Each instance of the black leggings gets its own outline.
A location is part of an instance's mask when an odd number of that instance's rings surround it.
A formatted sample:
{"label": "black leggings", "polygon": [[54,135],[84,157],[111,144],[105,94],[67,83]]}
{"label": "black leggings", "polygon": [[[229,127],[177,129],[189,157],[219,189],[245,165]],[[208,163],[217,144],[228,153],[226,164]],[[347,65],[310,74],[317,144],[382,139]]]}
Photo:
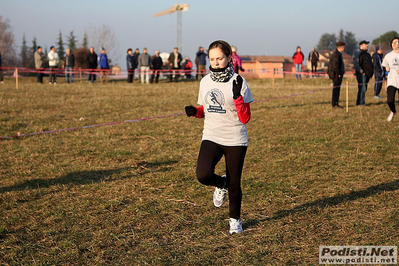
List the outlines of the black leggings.
{"label": "black leggings", "polygon": [[396,113],[395,102],[395,95],[398,88],[397,88],[393,86],[388,86],[387,91],[387,103],[390,109],[393,113]]}
{"label": "black leggings", "polygon": [[225,179],[220,176],[215,174],[215,166],[221,159],[223,155],[225,156],[227,181],[229,197],[229,216],[236,219],[240,218],[242,196],[241,185],[241,178],[243,166],[247,148],[246,146],[223,146],[207,140],[202,141],[197,164],[196,173],[198,181],[205,185],[218,187],[221,188],[224,186]]}

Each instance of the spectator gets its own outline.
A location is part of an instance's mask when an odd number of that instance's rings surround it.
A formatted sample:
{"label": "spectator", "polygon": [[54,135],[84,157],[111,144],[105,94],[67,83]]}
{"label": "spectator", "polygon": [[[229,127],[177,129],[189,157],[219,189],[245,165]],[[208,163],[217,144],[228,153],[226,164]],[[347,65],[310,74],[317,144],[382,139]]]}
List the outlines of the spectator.
{"label": "spectator", "polygon": [[144,84],[144,83],[149,84],[150,76],[149,78],[149,73],[151,62],[151,58],[149,54],[147,52],[147,48],[143,48],[143,53],[139,55],[138,64],[139,64],[141,73],[140,72],[141,79],[141,83]]}
{"label": "spectator", "polygon": [[231,46],[232,50],[232,59],[234,72],[238,74],[240,70],[244,72],[245,71],[242,67],[242,62],[241,58],[237,55],[237,48],[235,46]]}
{"label": "spectator", "polygon": [[155,83],[158,83],[160,74],[161,69],[162,71],[163,66],[163,62],[161,57],[160,56],[160,51],[157,50],[151,60],[152,75],[151,76],[150,83],[153,83],[155,77]]}
{"label": "spectator", "polygon": [[59,58],[58,54],[55,51],[55,47],[53,46],[50,47],[50,51],[48,54],[49,63],[50,73],[49,83],[52,84],[56,84],[57,70],[58,66]]}
{"label": "spectator", "polygon": [[315,50],[314,46],[309,54],[309,60],[311,64],[311,67],[312,77],[317,77],[316,73],[317,71],[317,64],[319,60],[319,53]]}
{"label": "spectator", "polygon": [[2,64],[1,51],[0,53],[0,83],[4,83],[3,78]]}
{"label": "spectator", "polygon": [[186,62],[185,60],[184,66],[185,74],[187,79],[191,79],[192,75],[191,72],[192,74],[192,69],[193,65],[189,57],[186,57]]}
{"label": "spectator", "polygon": [[304,54],[301,51],[301,47],[299,46],[297,46],[297,49],[292,58],[293,58],[295,66],[296,72],[296,79],[299,80],[301,79],[301,74],[303,63],[304,58]]}
{"label": "spectator", "polygon": [[173,51],[170,55],[168,59],[168,60],[170,67],[172,70],[169,77],[169,82],[172,82],[173,75],[174,77],[174,81],[177,82],[178,80],[179,73],[178,69],[179,70],[181,66],[182,57],[180,53],[179,54],[178,49],[176,46]]}
{"label": "spectator", "polygon": [[134,56],[136,61],[135,64],[135,68],[133,70],[133,78],[134,80],[135,70],[138,66],[138,59],[140,54],[139,49],[140,48],[136,48],[135,52],[133,53],[133,57]]}
{"label": "spectator", "polygon": [[127,81],[129,83],[133,83],[134,74],[134,70],[136,67],[136,59],[133,54],[131,49],[130,47],[127,51],[126,61],[127,65],[128,76]]}
{"label": "spectator", "polygon": [[358,84],[358,92],[356,104],[360,106],[365,106],[365,94],[367,90],[367,86],[369,81],[373,75],[373,65],[371,57],[368,51],[368,46],[369,42],[364,40],[359,43],[360,48],[360,52],[357,58],[354,63],[356,71],[356,76]]}
{"label": "spectator", "polygon": [[64,64],[65,72],[66,82],[69,83],[74,81],[73,73],[75,64],[75,59],[74,54],[70,52],[70,49],[66,49],[66,54]]}
{"label": "spectator", "polygon": [[94,82],[92,83],[96,82],[96,70],[98,66],[98,64],[97,59],[98,59],[97,55],[94,51],[94,47],[90,47],[89,52],[87,59],[89,70],[89,79],[88,77],[89,83]]}
{"label": "spectator", "polygon": [[387,103],[391,111],[387,119],[387,121],[391,122],[396,114],[395,101],[395,95],[399,87],[399,37],[394,37],[391,42],[392,51],[386,54],[383,60],[382,65],[389,72],[387,76],[387,86],[386,90],[387,94]]}
{"label": "spectator", "polygon": [[343,76],[345,72],[345,68],[342,53],[345,49],[345,43],[343,42],[337,42],[336,45],[336,49],[331,55],[328,67],[328,74],[330,78],[333,82],[332,99],[332,107],[335,108],[342,108],[339,104],[340,89],[342,82]]}
{"label": "spectator", "polygon": [[98,63],[100,70],[100,75],[101,83],[103,83],[103,79],[105,75],[105,83],[109,82],[108,81],[109,66],[108,59],[105,48],[103,46],[102,49],[101,53],[98,57]]}
{"label": "spectator", "polygon": [[205,76],[206,72],[206,59],[207,55],[204,48],[200,46],[199,49],[199,50],[196,54],[196,59],[195,61],[197,69],[197,73],[196,78],[199,80],[203,78]]}
{"label": "spectator", "polygon": [[37,82],[39,83],[43,83],[43,77],[44,75],[42,71],[43,71],[44,65],[44,61],[46,57],[42,51],[42,47],[40,46],[38,46],[38,47],[35,53],[34,52],[35,67],[37,71]]}
{"label": "spectator", "polygon": [[382,66],[383,51],[382,50],[381,46],[376,46],[376,51],[373,55],[372,59],[373,63],[374,75],[375,79],[374,94],[374,98],[377,99],[382,99],[383,97],[379,95],[381,91],[382,86],[385,74],[385,70]]}

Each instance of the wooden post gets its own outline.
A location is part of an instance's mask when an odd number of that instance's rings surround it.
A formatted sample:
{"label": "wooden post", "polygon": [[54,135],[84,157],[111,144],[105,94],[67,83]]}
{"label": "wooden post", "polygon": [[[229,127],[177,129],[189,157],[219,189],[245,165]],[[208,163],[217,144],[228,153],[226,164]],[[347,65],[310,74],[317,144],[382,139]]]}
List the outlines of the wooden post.
{"label": "wooden post", "polygon": [[80,66],[79,68],[80,80],[81,84],[83,82],[82,79],[82,71]]}
{"label": "wooden post", "polygon": [[19,86],[18,81],[18,68],[15,69],[16,81],[16,88],[17,90],[19,88],[18,84]]}
{"label": "wooden post", "polygon": [[349,110],[349,94],[348,90],[349,84],[348,86],[348,81],[346,81],[346,111],[348,114]]}
{"label": "wooden post", "polygon": [[274,91],[275,88],[275,76],[274,69],[273,67],[272,80],[272,87]]}

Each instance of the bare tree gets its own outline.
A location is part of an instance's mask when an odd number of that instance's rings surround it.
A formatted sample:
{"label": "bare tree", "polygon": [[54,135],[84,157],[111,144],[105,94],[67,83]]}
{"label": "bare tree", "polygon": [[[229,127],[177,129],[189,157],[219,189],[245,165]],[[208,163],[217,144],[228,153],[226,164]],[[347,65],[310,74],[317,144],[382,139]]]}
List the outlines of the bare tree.
{"label": "bare tree", "polygon": [[18,64],[18,60],[16,54],[14,44],[14,35],[12,31],[11,30],[10,22],[8,19],[4,19],[1,15],[0,18],[0,52],[2,56],[2,66],[15,66]]}
{"label": "bare tree", "polygon": [[91,26],[90,25],[89,36],[90,42],[92,47],[94,47],[96,51],[100,52],[103,46],[105,48],[109,59],[111,59],[115,62],[118,58],[119,43],[112,28],[108,25],[103,25],[99,27]]}

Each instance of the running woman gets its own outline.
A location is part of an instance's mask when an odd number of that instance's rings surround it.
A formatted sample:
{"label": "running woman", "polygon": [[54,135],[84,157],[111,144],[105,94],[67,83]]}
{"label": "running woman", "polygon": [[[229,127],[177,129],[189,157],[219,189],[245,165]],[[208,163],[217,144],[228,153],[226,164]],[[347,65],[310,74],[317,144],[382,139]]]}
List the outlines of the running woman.
{"label": "running woman", "polygon": [[[230,234],[243,232],[240,216],[242,196],[241,183],[241,178],[243,166],[248,144],[248,137],[246,123],[251,119],[250,104],[254,100],[247,82],[241,76],[235,73],[231,64],[232,56],[231,46],[225,41],[218,40],[210,44],[208,51],[208,55],[210,63],[210,73],[201,79],[198,100],[200,107],[188,106],[184,107],[188,117],[205,118],[202,141],[198,158],[196,172],[197,178],[201,184],[215,187],[213,202],[216,207],[221,207],[226,200],[226,194],[229,193],[229,216]],[[226,173],[222,175],[215,174],[215,167],[224,155],[226,166]]]}
{"label": "running woman", "polygon": [[387,86],[386,90],[387,94],[387,103],[391,111],[387,119],[387,121],[391,122],[396,114],[395,101],[395,95],[397,90],[399,90],[399,37],[394,37],[391,42],[392,51],[386,54],[383,60],[382,66],[386,68],[387,71],[389,71],[387,81]]}

